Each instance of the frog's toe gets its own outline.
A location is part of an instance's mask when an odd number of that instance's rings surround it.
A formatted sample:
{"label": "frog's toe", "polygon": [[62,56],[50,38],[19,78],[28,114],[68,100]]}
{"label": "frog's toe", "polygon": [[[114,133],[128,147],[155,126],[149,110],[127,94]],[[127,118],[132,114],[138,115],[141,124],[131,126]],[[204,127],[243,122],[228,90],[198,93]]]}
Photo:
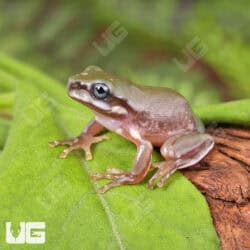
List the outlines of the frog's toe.
{"label": "frog's toe", "polygon": [[151,189],[153,189],[156,182],[158,187],[163,187],[165,184],[168,178],[177,168],[175,164],[175,162],[171,161],[165,161],[157,163],[154,164],[155,168],[158,168],[157,172],[153,175],[149,181],[148,187]]}
{"label": "frog's toe", "polygon": [[90,146],[89,144],[82,144],[77,146],[76,145],[75,149],[82,149],[85,153],[85,159],[88,161],[92,159],[93,158],[92,155],[91,151]]}
{"label": "frog's toe", "polygon": [[127,173],[120,169],[110,167],[108,168],[107,169],[105,173],[96,173],[91,175],[92,179],[96,180],[103,179],[117,180],[121,178],[126,177]]}
{"label": "frog's toe", "polygon": [[164,175],[163,177],[162,174],[157,172],[149,181],[148,186],[149,189],[153,189],[155,185],[155,182],[158,187],[163,187],[169,175],[168,175],[166,179]]}
{"label": "frog's toe", "polygon": [[166,174],[161,178],[157,184],[157,186],[161,188],[162,187],[164,186],[167,180],[171,174],[172,173],[168,173]]}
{"label": "frog's toe", "polygon": [[88,161],[93,159],[93,157],[91,151],[85,151],[85,159]]}
{"label": "frog's toe", "polygon": [[158,162],[154,162],[156,163],[152,163],[150,166],[149,171],[156,170],[154,169],[160,168],[160,163]]}
{"label": "frog's toe", "polygon": [[98,136],[92,137],[92,139],[91,144],[100,142],[106,140],[108,140],[110,138],[106,135],[100,135],[102,136]]}
{"label": "frog's toe", "polygon": [[157,178],[159,178],[159,173],[158,175],[157,173],[153,175],[153,178],[152,176],[148,183],[148,187],[149,189],[153,189]]}
{"label": "frog's toe", "polygon": [[122,184],[116,181],[112,181],[114,182],[111,182],[105,185],[100,188],[99,187],[99,191],[98,189],[99,193],[104,193],[108,191],[110,189],[114,187],[116,187],[122,185]]}
{"label": "frog's toe", "polygon": [[53,141],[51,142],[50,142],[47,144],[51,147],[56,147],[58,145],[58,141]]}
{"label": "frog's toe", "polygon": [[48,143],[49,146],[51,147],[55,147],[61,145],[72,145],[74,141],[74,139],[67,139],[69,140],[64,140],[60,141],[56,140]]}
{"label": "frog's toe", "polygon": [[88,162],[88,160],[92,160],[93,157],[91,152],[91,148],[92,144],[94,144],[100,142],[104,140],[106,140],[109,138],[105,135],[101,135],[103,136],[97,136],[93,137],[85,138],[85,140],[78,139],[78,141],[76,143],[76,149],[78,148],[82,148],[85,152],[85,158]]}
{"label": "frog's toe", "polygon": [[107,173],[112,174],[120,174],[124,173],[124,171],[120,169],[110,167],[108,168],[107,169]]}
{"label": "frog's toe", "polygon": [[110,173],[106,172],[108,173],[96,173],[91,175],[91,178],[94,180],[106,179],[115,180],[119,179],[123,174],[118,174]]}
{"label": "frog's toe", "polygon": [[74,150],[74,148],[72,147],[70,147],[64,150],[63,151],[60,155],[59,158],[64,159],[67,157],[70,152]]}

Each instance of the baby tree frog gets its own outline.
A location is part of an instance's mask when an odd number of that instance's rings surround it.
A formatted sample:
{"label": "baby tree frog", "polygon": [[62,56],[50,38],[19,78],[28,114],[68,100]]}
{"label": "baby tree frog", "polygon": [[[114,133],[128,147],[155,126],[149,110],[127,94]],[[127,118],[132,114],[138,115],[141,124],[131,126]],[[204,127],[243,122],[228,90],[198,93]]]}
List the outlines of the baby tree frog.
{"label": "baby tree frog", "polygon": [[[101,68],[94,66],[89,66],[81,73],[70,78],[68,84],[68,93],[70,97],[92,109],[95,115],[94,119],[86,126],[81,134],[75,138],[62,141],[56,141],[49,143],[52,147],[60,145],[69,145],[69,147],[63,151],[60,157],[65,158],[72,150],[79,149],[83,149],[87,160],[92,159],[91,149],[91,145],[107,139],[106,135],[97,135],[106,129],[116,133],[124,137],[136,145],[137,149],[137,153],[131,171],[124,171],[114,168],[108,168],[105,173],[97,173],[92,175],[93,180],[104,179],[112,180],[98,191],[103,193],[111,188],[126,184],[136,184],[143,180],[150,169],[156,169],[156,171],[149,181],[149,188],[153,188],[156,182],[158,187],[162,187],[165,183],[169,176],[177,170],[191,166],[199,162],[214,147],[214,139],[208,134],[204,133],[204,127],[200,120],[196,117],[187,101],[184,97],[173,90],[167,88],[143,86],[124,80],[105,72]],[[153,147],[159,147],[164,161],[151,164],[151,160]]]}

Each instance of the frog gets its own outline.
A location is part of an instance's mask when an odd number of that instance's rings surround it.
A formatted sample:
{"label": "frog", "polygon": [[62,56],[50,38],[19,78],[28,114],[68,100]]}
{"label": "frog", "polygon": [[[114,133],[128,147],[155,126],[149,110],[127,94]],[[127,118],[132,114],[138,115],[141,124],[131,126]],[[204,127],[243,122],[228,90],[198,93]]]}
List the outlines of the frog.
{"label": "frog", "polygon": [[[69,97],[91,109],[94,113],[94,117],[85,127],[79,136],[61,141],[57,140],[49,143],[52,148],[61,145],[69,146],[60,154],[60,158],[66,158],[71,151],[79,149],[85,151],[85,160],[92,160],[92,155],[91,146],[95,144],[108,139],[104,131],[108,130],[117,134],[128,140],[136,146],[137,151],[132,168],[128,171],[121,170],[120,168],[108,167],[104,173],[94,173],[90,176],[94,181],[105,179],[110,180],[107,184],[98,189],[100,193],[104,193],[110,189],[116,187],[123,185],[130,185],[137,184],[143,181],[149,172],[154,171],[148,182],[148,186],[151,190],[156,186],[163,187],[170,176],[178,170],[196,165],[214,148],[214,140],[212,136],[205,132],[205,127],[201,120],[196,116],[186,98],[174,90],[166,87],[146,86],[118,77],[110,73],[108,73],[98,66],[88,66],[84,71],[69,78],[67,87]],[[154,148],[158,148],[163,160],[161,161],[152,163],[152,155]]]}

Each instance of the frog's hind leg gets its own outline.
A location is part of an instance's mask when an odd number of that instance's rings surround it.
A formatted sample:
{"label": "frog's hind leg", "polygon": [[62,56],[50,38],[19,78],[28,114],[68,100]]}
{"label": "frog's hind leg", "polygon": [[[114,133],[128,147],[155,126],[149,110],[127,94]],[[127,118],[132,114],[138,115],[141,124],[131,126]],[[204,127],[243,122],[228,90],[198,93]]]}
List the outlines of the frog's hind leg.
{"label": "frog's hind leg", "polygon": [[207,155],[209,151],[213,148],[214,144],[213,138],[208,134],[193,133],[177,137],[173,137],[167,140],[162,146],[160,150],[162,155],[166,160],[161,162],[153,164],[153,167],[158,169],[149,181],[149,188],[153,189],[155,181],[159,180],[157,184],[158,187],[162,187],[166,182],[169,176],[177,170],[188,167],[194,165]]}

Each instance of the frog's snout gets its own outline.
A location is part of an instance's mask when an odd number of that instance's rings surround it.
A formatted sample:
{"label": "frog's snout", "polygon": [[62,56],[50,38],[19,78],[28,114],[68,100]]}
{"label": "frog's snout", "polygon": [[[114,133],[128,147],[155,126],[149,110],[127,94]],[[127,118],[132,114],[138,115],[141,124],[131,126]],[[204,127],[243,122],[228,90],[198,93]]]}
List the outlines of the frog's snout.
{"label": "frog's snout", "polygon": [[70,79],[69,79],[67,87],[68,88],[68,92],[70,92],[76,90],[84,89],[84,86],[82,82],[78,80]]}

